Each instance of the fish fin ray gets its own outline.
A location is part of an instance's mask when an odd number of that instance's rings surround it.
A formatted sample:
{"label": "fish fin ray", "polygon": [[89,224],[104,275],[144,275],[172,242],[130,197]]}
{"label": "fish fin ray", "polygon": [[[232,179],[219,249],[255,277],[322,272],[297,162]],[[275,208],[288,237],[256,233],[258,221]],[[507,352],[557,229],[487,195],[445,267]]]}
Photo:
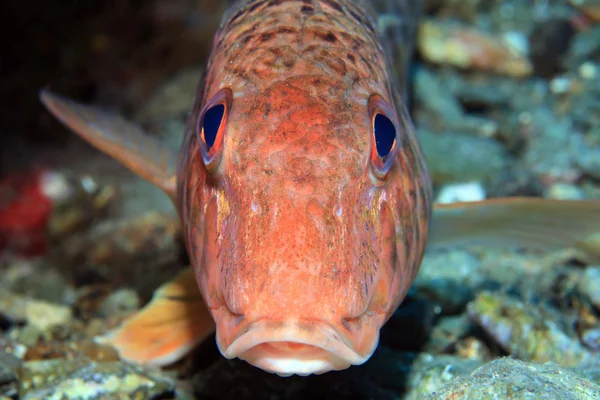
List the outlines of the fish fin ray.
{"label": "fish fin ray", "polygon": [[42,89],[40,96],[41,101],[52,114],[64,124],[93,146],[109,155],[140,176],[164,190],[174,200],[176,192],[176,178],[177,152],[150,136],[139,127],[119,116],[91,106],[84,105]]}
{"label": "fish fin ray", "polygon": [[571,247],[579,249],[592,257],[600,256],[600,201],[588,200],[555,200],[535,198],[515,197],[509,198],[492,199],[481,201],[434,205],[432,220],[428,243],[428,247],[444,247],[462,245],[482,245],[488,247],[510,247],[549,250]]}
{"label": "fish fin ray", "polygon": [[114,347],[118,352],[121,358],[132,362],[157,366],[162,366],[170,364],[180,359],[194,347],[214,332],[215,325],[198,289],[192,268],[187,268],[172,280],[166,283],[156,290],[151,301],[143,308],[125,320],[120,326],[104,335],[96,338],[97,342],[108,344]]}

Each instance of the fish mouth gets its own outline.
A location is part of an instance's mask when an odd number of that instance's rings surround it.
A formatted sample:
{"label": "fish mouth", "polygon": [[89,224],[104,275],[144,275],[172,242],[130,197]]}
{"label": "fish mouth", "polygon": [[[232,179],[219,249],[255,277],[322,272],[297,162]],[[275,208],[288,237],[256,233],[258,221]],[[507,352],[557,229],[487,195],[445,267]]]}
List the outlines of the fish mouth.
{"label": "fish mouth", "polygon": [[360,365],[369,359],[378,342],[378,330],[375,331],[374,341],[366,354],[359,354],[352,346],[348,337],[328,323],[323,321],[285,321],[259,320],[251,324],[223,350],[217,334],[217,342],[223,356],[230,359],[239,358],[259,368],[283,377],[294,375],[306,376],[312,374],[321,374],[329,371],[342,370],[354,365]]}

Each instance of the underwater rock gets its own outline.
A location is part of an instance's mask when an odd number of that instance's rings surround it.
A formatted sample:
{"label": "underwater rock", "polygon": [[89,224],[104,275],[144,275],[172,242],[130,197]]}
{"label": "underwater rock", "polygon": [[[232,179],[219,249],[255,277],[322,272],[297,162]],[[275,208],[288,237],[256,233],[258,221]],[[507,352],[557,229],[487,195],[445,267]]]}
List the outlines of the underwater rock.
{"label": "underwater rock", "polygon": [[565,61],[571,69],[577,69],[582,64],[586,62],[597,62],[600,55],[600,24],[596,24],[588,29],[585,29],[579,32],[573,37],[570,48]]}
{"label": "underwater rock", "polygon": [[473,69],[518,77],[528,76],[532,71],[532,66],[526,54],[520,48],[480,30],[455,23],[445,23],[445,21],[428,19],[420,23],[418,38],[418,48],[421,55],[429,62],[439,64],[449,64],[456,67],[467,69]]}
{"label": "underwater rock", "polygon": [[423,351],[434,354],[441,353],[448,353],[458,343],[460,339],[466,336],[467,334],[474,326],[473,322],[469,320],[465,313],[458,316],[444,316],[438,319],[432,328],[430,336],[424,346]]}
{"label": "underwater rock", "polygon": [[568,335],[557,322],[552,320],[534,304],[524,303],[504,294],[485,291],[477,295],[474,301],[469,304],[467,309],[469,317],[480,325],[491,337],[509,353],[521,359],[543,363],[549,361],[565,367],[573,367],[592,359],[593,355],[585,349],[577,339]]}
{"label": "underwater rock", "polygon": [[7,263],[0,271],[0,285],[4,286],[8,291],[18,294],[53,303],[67,304],[72,304],[75,295],[74,290],[67,280],[65,276],[61,275],[45,258],[39,259],[22,259]]}
{"label": "underwater rock", "polygon": [[423,151],[428,163],[428,168],[434,184],[439,185],[458,182],[478,181],[485,185],[493,179],[506,173],[512,159],[504,147],[494,140],[455,132],[447,132],[435,134],[423,129],[418,129],[418,135]]}
{"label": "underwater rock", "polygon": [[526,136],[527,144],[521,160],[525,169],[530,170],[547,185],[556,182],[562,182],[571,183],[577,180],[581,174],[579,159],[586,153],[586,145],[580,132],[573,131],[571,118],[556,115],[549,109],[545,107],[539,107],[528,112],[530,122]]}
{"label": "underwater rock", "polygon": [[121,398],[140,399],[158,399],[167,396],[174,396],[175,387],[173,382],[158,372],[147,370],[141,367],[119,362],[106,362],[98,363],[84,359],[68,360],[31,361],[23,363],[18,373],[20,398],[24,400],[57,398],[82,399]]}
{"label": "underwater rock", "polygon": [[474,290],[484,279],[479,270],[479,262],[476,257],[466,251],[458,250],[450,251],[426,252],[419,272],[412,287],[417,294],[426,298],[439,307],[442,314],[450,314],[461,312],[474,296]]}
{"label": "underwater rock", "polygon": [[593,351],[600,352],[600,327],[594,327],[596,328],[591,328],[583,330],[580,335],[581,335],[581,339],[584,344]]}
{"label": "underwater rock", "polygon": [[578,290],[583,294],[588,297],[598,310],[600,310],[600,266],[588,266],[583,272],[579,280],[578,285]]}
{"label": "underwater rock", "polygon": [[586,174],[595,179],[600,179],[600,149],[593,149],[595,150],[584,151],[578,159],[578,165]]}
{"label": "underwater rock", "polygon": [[477,182],[467,182],[465,183],[458,183],[446,185],[440,188],[439,193],[435,201],[437,203],[445,204],[459,202],[476,201],[480,201],[486,198],[485,190],[482,185]]}
{"label": "underwater rock", "polygon": [[7,263],[0,271],[0,285],[4,286],[7,290],[13,293],[34,298],[38,300],[43,300],[52,303],[71,304],[74,298],[74,291],[67,279],[62,275],[45,259],[22,259]]}
{"label": "underwater rock", "polygon": [[463,376],[468,375],[481,365],[479,361],[446,355],[433,355],[426,353],[419,355],[412,366],[410,374],[407,380],[408,393],[404,399],[411,400],[415,400],[422,399],[429,394],[438,390],[453,380]]}
{"label": "underwater rock", "polygon": [[13,397],[17,395],[18,382],[17,381],[17,371],[21,364],[21,360],[13,354],[7,351],[0,346],[0,399],[2,396]]}
{"label": "underwater rock", "polygon": [[180,262],[180,257],[184,252],[180,237],[181,231],[178,216],[149,212],[144,214],[121,220],[103,222],[95,226],[88,232],[65,241],[59,257],[64,259],[65,266],[70,272],[77,284],[88,284],[109,282],[114,285],[124,284],[134,289],[143,297],[150,297],[152,291],[162,283],[176,275],[179,269],[183,269],[185,265]]}
{"label": "underwater rock", "polygon": [[459,120],[465,117],[461,105],[451,91],[446,86],[446,82],[440,78],[440,76],[425,66],[419,66],[415,71],[415,96],[421,108],[421,113],[426,112],[428,118],[422,118],[424,124],[431,124],[431,114],[446,122]]}
{"label": "underwater rock", "polygon": [[72,319],[72,313],[70,308],[63,305],[37,300],[5,291],[0,292],[0,293],[0,312],[7,320],[18,322],[25,322],[34,326],[43,331],[45,331],[57,326],[68,325]]}
{"label": "underwater rock", "polygon": [[112,347],[94,342],[90,340],[84,340],[80,341],[58,342],[56,341],[44,342],[30,346],[22,358],[26,361],[37,361],[54,359],[75,360],[84,358],[96,362],[119,361],[119,357],[117,351]]}
{"label": "underwater rock", "polygon": [[138,309],[141,303],[138,295],[134,290],[126,288],[120,288],[109,295],[101,302],[99,309],[99,316],[104,317],[119,316],[128,314]]}
{"label": "underwater rock", "polygon": [[565,183],[556,182],[550,185],[546,190],[543,197],[554,199],[565,200],[580,200],[584,199],[585,195],[582,189],[576,185]]}
{"label": "underwater rock", "polygon": [[467,337],[457,342],[455,352],[457,356],[467,359],[477,360],[482,362],[490,360],[492,358],[491,353],[489,349],[483,341],[477,338],[473,337]]}
{"label": "underwater rock", "polygon": [[546,363],[542,365],[520,361],[509,358],[502,358],[491,362],[475,370],[471,375],[455,379],[440,389],[424,398],[428,400],[457,399],[472,400],[506,398],[517,399],[537,399],[541,398],[573,400],[596,399],[600,398],[600,386],[589,380],[571,371],[562,368],[552,363]]}

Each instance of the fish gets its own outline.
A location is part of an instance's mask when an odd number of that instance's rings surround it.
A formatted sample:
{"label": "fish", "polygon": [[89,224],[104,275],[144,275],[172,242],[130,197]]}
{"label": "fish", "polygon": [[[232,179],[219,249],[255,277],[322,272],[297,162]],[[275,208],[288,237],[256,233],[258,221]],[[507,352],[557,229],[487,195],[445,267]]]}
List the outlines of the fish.
{"label": "fish", "polygon": [[191,266],[158,289],[148,304],[98,340],[114,346],[124,360],[160,366],[174,362],[214,333],[220,353],[228,359],[239,358],[256,367],[281,376],[320,374],[366,363],[378,346],[380,329],[400,305],[417,274],[426,248],[472,245],[509,246],[551,250],[586,243],[585,251],[595,252],[598,238],[591,241],[600,226],[600,201],[564,201],[535,198],[507,198],[441,205],[433,203],[431,178],[408,110],[410,61],[420,1],[278,0],[265,1],[249,0],[233,3],[223,17],[188,117],[180,150],[173,150],[120,115],[80,103],[43,89],[40,94],[42,103],[59,120],[85,140],[164,191],[177,207]]}

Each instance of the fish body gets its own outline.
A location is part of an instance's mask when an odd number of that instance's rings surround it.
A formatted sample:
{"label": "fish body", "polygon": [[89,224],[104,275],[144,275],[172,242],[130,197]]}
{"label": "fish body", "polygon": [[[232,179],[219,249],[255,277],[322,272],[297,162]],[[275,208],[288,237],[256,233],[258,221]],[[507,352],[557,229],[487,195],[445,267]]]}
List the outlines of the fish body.
{"label": "fish body", "polygon": [[[236,2],[224,16],[195,99],[179,154],[171,152],[136,126],[117,116],[43,91],[42,100],[50,111],[84,138],[169,194],[177,205],[192,267],[158,290],[152,302],[104,339],[117,347],[124,358],[161,365],[175,360],[216,329],[217,346],[226,358],[241,358],[264,370],[282,375],[322,373],[364,363],[377,347],[379,331],[403,299],[417,273],[432,226],[435,241],[446,245],[471,243],[544,246],[549,243],[546,226],[569,221],[568,229],[558,233],[552,245],[573,245],[597,230],[600,221],[589,213],[600,214],[599,202],[555,202],[536,199],[509,199],[432,208],[430,179],[406,106],[405,72],[410,33],[414,28],[418,1],[349,1],[345,0],[259,1]],[[381,11],[391,12],[383,24]]]}
{"label": "fish body", "polygon": [[[217,342],[223,355],[240,357],[266,369],[278,371],[277,363],[287,363],[286,352],[293,357],[301,350],[315,355],[323,365],[313,372],[363,363],[377,346],[379,329],[400,303],[416,274],[424,251],[431,206],[431,193],[426,167],[411,123],[389,83],[391,70],[377,35],[375,17],[351,1],[249,1],[228,13],[216,37],[201,92],[194,107],[179,157],[177,197],[188,248],[203,297],[217,324]],[[393,122],[396,142],[385,175],[377,170],[381,161],[375,150],[374,119],[378,112]],[[216,104],[225,104],[222,137],[216,137],[211,157],[199,133],[203,117]],[[327,362],[322,352],[331,353]]]}

